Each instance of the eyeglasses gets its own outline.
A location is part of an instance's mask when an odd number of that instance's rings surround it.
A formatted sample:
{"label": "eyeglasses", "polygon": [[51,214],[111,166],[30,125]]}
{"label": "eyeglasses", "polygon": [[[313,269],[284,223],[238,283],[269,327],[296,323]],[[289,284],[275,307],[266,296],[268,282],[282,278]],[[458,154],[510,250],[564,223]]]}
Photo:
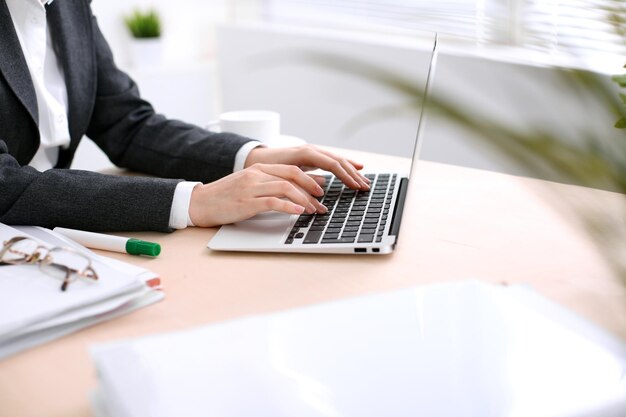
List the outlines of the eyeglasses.
{"label": "eyeglasses", "polygon": [[55,278],[62,280],[61,291],[66,291],[69,284],[79,278],[83,278],[93,282],[98,281],[98,275],[92,267],[90,259],[84,255],[70,248],[60,247],[48,248],[39,244],[38,242],[30,238],[18,236],[4,242],[0,254],[0,263],[16,265],[27,264],[37,264],[42,272]]}

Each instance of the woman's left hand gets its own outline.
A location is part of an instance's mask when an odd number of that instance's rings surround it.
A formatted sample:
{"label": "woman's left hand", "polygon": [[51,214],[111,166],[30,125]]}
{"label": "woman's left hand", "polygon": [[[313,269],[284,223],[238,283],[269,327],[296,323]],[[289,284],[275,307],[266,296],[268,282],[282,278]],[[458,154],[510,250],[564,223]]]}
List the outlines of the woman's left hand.
{"label": "woman's left hand", "polygon": [[304,171],[312,170],[319,168],[332,173],[342,181],[347,186],[353,189],[369,190],[370,186],[370,181],[358,172],[364,166],[357,162],[341,157],[330,152],[311,145],[303,145],[303,146],[284,148],[276,148],[258,147],[254,149],[249,153],[245,163],[245,167],[251,166],[257,163],[268,164],[275,164],[294,165],[299,167]]}

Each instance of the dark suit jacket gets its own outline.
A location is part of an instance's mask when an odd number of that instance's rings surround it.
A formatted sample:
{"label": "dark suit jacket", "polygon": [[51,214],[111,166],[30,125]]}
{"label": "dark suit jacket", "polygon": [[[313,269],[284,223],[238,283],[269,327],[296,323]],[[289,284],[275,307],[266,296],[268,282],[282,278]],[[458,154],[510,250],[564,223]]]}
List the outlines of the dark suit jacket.
{"label": "dark suit jacket", "polygon": [[[168,230],[169,215],[175,186],[182,179],[209,182],[231,173],[236,152],[249,139],[230,134],[215,134],[185,123],[166,119],[155,113],[150,104],[141,99],[134,81],[116,67],[112,54],[98,27],[87,0],[57,0],[46,8],[55,50],[63,67],[68,93],[68,112],[71,141],[69,149],[62,151],[56,168],[41,173],[27,166],[39,147],[38,114],[35,91],[5,0],[0,0],[0,222],[8,224],[28,224],[49,227],[61,226],[91,230]],[[116,165],[163,178],[121,177],[68,169],[81,137],[85,134],[96,142]]]}

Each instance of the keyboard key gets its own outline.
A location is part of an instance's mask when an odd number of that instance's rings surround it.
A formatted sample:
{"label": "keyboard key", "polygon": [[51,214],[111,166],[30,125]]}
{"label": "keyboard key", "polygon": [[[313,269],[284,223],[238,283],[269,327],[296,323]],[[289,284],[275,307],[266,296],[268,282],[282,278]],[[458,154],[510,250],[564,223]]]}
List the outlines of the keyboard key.
{"label": "keyboard key", "polygon": [[322,243],[354,243],[355,239],[354,237],[340,237],[342,238],[337,237],[339,238],[334,238],[330,239],[324,238],[322,241]]}
{"label": "keyboard key", "polygon": [[372,242],[374,239],[374,235],[372,234],[360,234],[358,238],[358,243],[365,243]]}
{"label": "keyboard key", "polygon": [[322,231],[309,231],[306,236],[303,242],[305,244],[313,244],[318,243],[322,235]]}
{"label": "keyboard key", "polygon": [[304,233],[302,232],[298,232],[300,233],[295,234],[294,238],[299,239],[300,239],[304,237]]}

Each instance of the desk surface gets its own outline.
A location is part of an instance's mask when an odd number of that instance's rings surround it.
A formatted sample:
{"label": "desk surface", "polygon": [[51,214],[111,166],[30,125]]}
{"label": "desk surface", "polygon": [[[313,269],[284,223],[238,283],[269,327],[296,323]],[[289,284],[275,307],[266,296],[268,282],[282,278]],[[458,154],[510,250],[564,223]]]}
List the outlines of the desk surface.
{"label": "desk surface", "polygon": [[[107,254],[148,268],[162,275],[166,293],[164,301],[126,316],[76,333],[0,362],[0,416],[55,416],[74,417],[91,415],[88,396],[96,386],[95,372],[88,353],[89,346],[95,343],[181,329],[197,325],[414,285],[471,278],[497,283],[526,283],[545,296],[575,311],[626,341],[626,286],[606,264],[596,247],[566,213],[555,209],[553,202],[569,199],[579,204],[600,202],[607,211],[624,219],[624,195],[430,162],[420,162],[412,181],[416,182],[408,201],[397,250],[391,255],[383,256],[229,253],[212,252],[205,246],[216,230],[191,228],[169,234],[137,233],[132,236],[161,242],[163,251],[157,259],[138,258],[119,254]],[[407,168],[407,159],[349,152],[373,170]]]}

